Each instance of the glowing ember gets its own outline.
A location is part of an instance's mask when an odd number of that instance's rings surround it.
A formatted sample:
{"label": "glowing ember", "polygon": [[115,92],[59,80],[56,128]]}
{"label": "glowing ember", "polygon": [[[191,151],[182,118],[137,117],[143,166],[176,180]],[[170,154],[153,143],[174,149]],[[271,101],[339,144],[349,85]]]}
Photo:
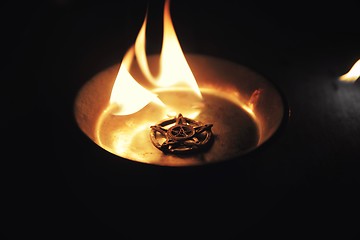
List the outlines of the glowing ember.
{"label": "glowing ember", "polygon": [[345,82],[355,82],[360,76],[360,58],[352,67],[347,73],[339,77],[339,80]]}

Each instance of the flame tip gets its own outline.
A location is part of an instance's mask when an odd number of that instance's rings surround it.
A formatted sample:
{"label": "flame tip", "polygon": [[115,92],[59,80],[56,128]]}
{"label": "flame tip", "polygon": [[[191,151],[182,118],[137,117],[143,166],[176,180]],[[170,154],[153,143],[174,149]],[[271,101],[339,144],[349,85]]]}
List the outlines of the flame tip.
{"label": "flame tip", "polygon": [[170,15],[170,0],[166,0],[164,5],[162,50],[161,48],[159,63],[159,72],[156,77],[151,73],[148,63],[146,51],[146,29],[148,13],[148,7],[143,22],[134,44],[129,48],[124,57],[114,84],[110,99],[110,103],[117,103],[122,106],[121,111],[117,114],[124,114],[130,112],[137,112],[151,102],[156,103],[161,106],[167,106],[152,92],[144,88],[134,79],[129,71],[133,60],[135,59],[141,71],[147,80],[155,86],[163,88],[170,88],[176,86],[185,86],[191,89],[193,93],[201,99],[203,98],[195,78],[188,64],[177,37]]}
{"label": "flame tip", "polygon": [[350,69],[348,72],[342,75],[338,78],[340,80],[338,81],[347,82],[353,82],[357,81],[360,77],[360,59],[358,59]]}

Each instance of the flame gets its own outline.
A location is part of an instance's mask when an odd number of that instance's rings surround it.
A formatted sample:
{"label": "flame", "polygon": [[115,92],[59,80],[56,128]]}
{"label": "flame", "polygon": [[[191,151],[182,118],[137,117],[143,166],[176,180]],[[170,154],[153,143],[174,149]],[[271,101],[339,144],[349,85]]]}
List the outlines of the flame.
{"label": "flame", "polygon": [[134,54],[134,49],[133,47],[128,50],[122,62],[113,87],[110,98],[110,104],[118,106],[111,114],[118,115],[128,115],[137,112],[151,102],[164,106],[164,104],[156,95],[142,87],[138,82],[136,82],[129,72],[130,65],[131,65]]}
{"label": "flame", "polygon": [[360,76],[360,58],[352,67],[347,73],[339,77],[340,82],[341,81],[348,82],[355,82]]}
{"label": "flame", "polygon": [[[201,100],[202,96],[195,78],[187,62],[174,29],[170,14],[170,0],[166,0],[164,7],[164,26],[162,46],[160,57],[159,74],[155,77],[151,72],[148,65],[145,46],[146,40],[146,35],[147,13],[137,37],[134,45],[128,51],[125,55],[122,62],[111,93],[110,100],[110,105],[115,104],[118,108],[114,108],[113,115],[128,115],[139,111],[147,105],[152,102],[164,107],[166,106],[153,91],[156,88],[164,89],[165,88],[185,88],[191,91]],[[144,88],[134,79],[130,73],[130,67],[135,57],[142,72],[149,82],[155,87],[152,91]]]}

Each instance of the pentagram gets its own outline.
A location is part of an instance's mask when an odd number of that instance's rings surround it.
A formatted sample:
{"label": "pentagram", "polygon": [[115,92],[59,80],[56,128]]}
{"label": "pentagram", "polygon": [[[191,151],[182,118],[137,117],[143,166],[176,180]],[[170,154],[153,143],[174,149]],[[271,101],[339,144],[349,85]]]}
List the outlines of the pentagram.
{"label": "pentagram", "polygon": [[212,133],[211,129],[214,124],[203,124],[202,122],[193,120],[189,118],[183,117],[181,113],[176,117],[165,120],[155,125],[150,127],[151,129],[150,136],[153,143],[157,148],[165,152],[186,152],[199,149],[205,146],[209,141],[212,137]]}
{"label": "pentagram", "polygon": [[168,130],[168,134],[170,135],[171,139],[180,140],[192,137],[195,133],[195,129],[193,127],[185,125],[175,125]]}

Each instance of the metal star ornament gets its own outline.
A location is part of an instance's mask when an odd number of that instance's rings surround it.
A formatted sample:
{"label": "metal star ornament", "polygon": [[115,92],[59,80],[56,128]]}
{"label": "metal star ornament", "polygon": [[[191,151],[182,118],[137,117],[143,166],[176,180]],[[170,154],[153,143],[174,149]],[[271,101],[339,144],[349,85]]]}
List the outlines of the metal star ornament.
{"label": "metal star ornament", "polygon": [[212,138],[213,134],[211,130],[213,124],[203,124],[202,122],[198,121],[185,117],[180,113],[176,117],[169,119],[164,120],[157,124],[150,127],[151,128],[150,135],[151,140],[154,146],[166,153],[178,153],[187,152],[191,151],[198,150],[204,147],[209,143]]}

